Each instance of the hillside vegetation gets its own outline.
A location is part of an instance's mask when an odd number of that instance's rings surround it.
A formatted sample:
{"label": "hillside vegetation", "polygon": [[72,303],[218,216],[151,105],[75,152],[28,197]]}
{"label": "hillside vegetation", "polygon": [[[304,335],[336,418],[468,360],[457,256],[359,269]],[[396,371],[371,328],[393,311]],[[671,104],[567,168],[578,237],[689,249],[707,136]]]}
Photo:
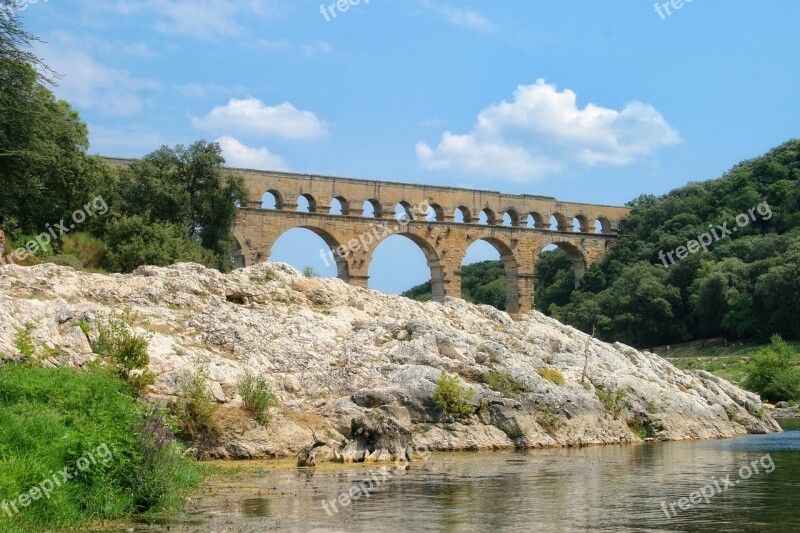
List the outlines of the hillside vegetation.
{"label": "hillside vegetation", "polygon": [[[591,267],[577,290],[573,287],[571,267],[563,252],[544,252],[536,268],[536,307],[541,311],[607,341],[620,341],[640,348],[721,336],[730,340],[755,339],[765,342],[775,333],[788,340],[800,337],[800,141],[793,140],[758,158],[738,164],[721,178],[687,185],[662,196],[643,195],[627,204],[634,209],[603,261]],[[497,283],[499,262],[493,266],[485,263],[464,267],[465,274],[475,268],[497,277],[465,276],[464,288],[474,302],[496,305],[497,299],[482,299],[486,287]],[[707,233],[714,243],[680,260],[674,251]],[[423,288],[414,288],[405,295],[419,298]]]}

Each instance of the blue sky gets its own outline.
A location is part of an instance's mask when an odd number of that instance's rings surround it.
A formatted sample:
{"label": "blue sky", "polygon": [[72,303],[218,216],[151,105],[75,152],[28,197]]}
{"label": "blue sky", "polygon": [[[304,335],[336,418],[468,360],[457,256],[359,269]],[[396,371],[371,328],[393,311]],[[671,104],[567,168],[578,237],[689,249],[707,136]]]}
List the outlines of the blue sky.
{"label": "blue sky", "polygon": [[[64,77],[55,93],[70,101],[89,125],[93,153],[135,158],[166,144],[187,144],[201,138],[220,141],[231,165],[376,179],[476,187],[518,193],[551,195],[563,200],[621,204],[643,193],[661,194],[688,181],[715,178],[733,165],[798,135],[800,74],[800,4],[795,0],[772,0],[766,2],[694,0],[659,16],[653,2],[507,0],[503,1],[365,0],[334,16],[316,0],[164,0],[40,1],[20,13],[28,30],[47,41],[36,49]],[[371,270],[371,287],[395,293],[428,278],[422,253],[400,236],[382,243]],[[333,275],[318,258],[322,241],[299,229],[281,239],[271,257]],[[467,261],[496,257],[490,246],[475,245]]]}

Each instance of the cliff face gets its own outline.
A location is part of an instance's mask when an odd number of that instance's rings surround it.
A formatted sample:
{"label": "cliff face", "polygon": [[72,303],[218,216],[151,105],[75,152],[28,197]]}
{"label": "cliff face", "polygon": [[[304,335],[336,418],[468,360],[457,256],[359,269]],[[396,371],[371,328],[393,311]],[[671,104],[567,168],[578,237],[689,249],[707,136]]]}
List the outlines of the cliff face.
{"label": "cliff face", "polygon": [[[175,395],[177,377],[199,359],[209,364],[215,398],[230,408],[241,404],[234,384],[246,368],[266,376],[281,402],[267,428],[241,416],[226,427],[221,440],[207,455],[218,457],[270,457],[295,454],[315,436],[335,443],[351,437],[351,421],[376,412],[412,433],[414,443],[437,450],[484,449],[633,442],[638,440],[625,421],[634,418],[653,438],[667,440],[732,437],[739,434],[781,431],[763,411],[759,398],[709,374],[682,372],[660,357],[619,344],[606,344],[533,311],[516,323],[503,312],[453,299],[440,303],[421,303],[350,286],[338,280],[307,279],[287,265],[267,263],[225,275],[188,263],[167,268],[143,267],[131,275],[94,275],[52,265],[0,268],[0,353],[12,359],[19,354],[14,346],[15,332],[31,323],[34,342],[61,351],[43,364],[81,366],[93,358],[87,339],[76,323],[83,319],[94,325],[127,307],[139,315],[136,326],[150,333],[151,370],[159,376],[151,394],[166,397]],[[461,385],[474,390],[475,414],[456,420],[443,418],[430,401],[442,369],[459,377]],[[502,394],[483,384],[489,370],[507,374],[530,392]],[[598,397],[597,390],[615,393],[624,388],[628,396],[619,401],[619,418]],[[539,376],[560,373],[566,381],[560,385]]]}

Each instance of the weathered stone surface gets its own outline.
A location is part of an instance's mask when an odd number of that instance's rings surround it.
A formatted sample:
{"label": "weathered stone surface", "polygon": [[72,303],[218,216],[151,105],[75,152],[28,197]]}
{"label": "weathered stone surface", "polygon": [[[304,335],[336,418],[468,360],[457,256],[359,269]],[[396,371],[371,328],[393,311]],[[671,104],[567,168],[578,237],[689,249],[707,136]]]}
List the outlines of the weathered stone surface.
{"label": "weathered stone surface", "polygon": [[[246,370],[264,375],[281,402],[267,428],[250,420],[228,430],[207,456],[225,458],[292,457],[317,439],[337,453],[335,460],[378,460],[399,454],[409,436],[398,428],[386,444],[371,444],[369,426],[353,426],[353,420],[386,420],[381,424],[408,430],[413,446],[427,446],[434,450],[464,450],[638,442],[625,423],[638,411],[655,439],[717,438],[779,430],[758,397],[706,372],[682,372],[658,356],[618,344],[608,345],[534,311],[515,321],[495,309],[454,299],[423,303],[350,286],[340,280],[307,279],[287,265],[267,263],[225,274],[187,263],[166,268],[142,267],[131,275],[98,276],[52,265],[0,267],[0,354],[13,359],[19,355],[13,345],[15,333],[30,323],[35,344],[59,349],[52,363],[82,367],[91,356],[76,322],[87,319],[96,335],[97,323],[128,306],[139,316],[135,327],[150,334],[151,370],[158,374],[154,395],[166,400],[176,393],[177,377],[199,359],[208,365],[216,400],[233,410],[242,404],[235,384]],[[475,414],[455,421],[444,420],[430,400],[442,369],[459,376],[461,385],[474,391]],[[480,379],[489,369],[508,373],[531,391],[510,398],[488,388]],[[624,387],[629,392],[618,421],[604,407],[595,392]],[[559,371],[566,380],[561,387],[542,378],[536,371],[544,367]],[[312,460],[331,459],[328,450],[318,450]],[[586,353],[588,360],[586,384],[581,382]],[[351,446],[346,459],[341,445]]]}

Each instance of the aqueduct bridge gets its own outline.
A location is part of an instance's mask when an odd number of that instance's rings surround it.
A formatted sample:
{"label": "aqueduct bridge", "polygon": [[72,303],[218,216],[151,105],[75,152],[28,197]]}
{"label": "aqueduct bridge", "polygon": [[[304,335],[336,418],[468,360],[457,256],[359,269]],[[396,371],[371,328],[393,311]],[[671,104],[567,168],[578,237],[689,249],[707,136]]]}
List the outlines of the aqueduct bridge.
{"label": "aqueduct bridge", "polygon": [[[372,256],[380,240],[392,235],[400,235],[413,241],[423,251],[430,269],[433,299],[440,300],[445,296],[461,297],[461,266],[469,246],[479,240],[487,241],[499,252],[506,273],[506,310],[513,314],[529,311],[533,306],[535,264],[544,247],[556,245],[565,251],[574,265],[577,279],[583,276],[588,266],[601,259],[612,239],[616,238],[620,223],[629,213],[629,208],[558,201],[551,197],[505,194],[489,191],[265,171],[229,169],[243,177],[250,192],[249,204],[240,208],[234,232],[238,249],[235,254],[236,266],[248,266],[269,259],[273,244],[286,232],[295,228],[305,228],[320,236],[331,250],[330,260],[337,263],[339,277],[352,285],[367,287]],[[275,208],[264,209],[266,196],[270,196]]]}

